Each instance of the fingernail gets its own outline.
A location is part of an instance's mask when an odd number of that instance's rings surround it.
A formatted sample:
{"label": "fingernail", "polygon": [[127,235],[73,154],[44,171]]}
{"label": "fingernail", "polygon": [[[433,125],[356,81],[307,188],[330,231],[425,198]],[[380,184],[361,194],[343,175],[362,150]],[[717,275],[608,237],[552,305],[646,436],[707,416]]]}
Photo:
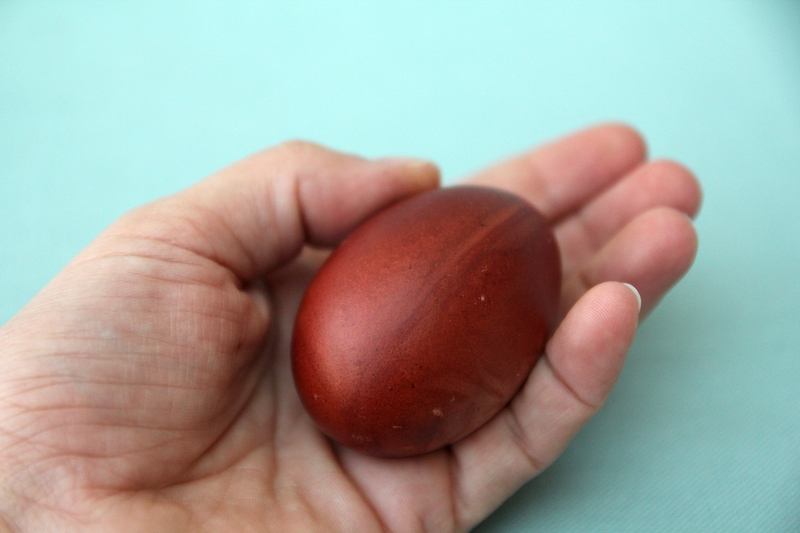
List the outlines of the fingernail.
{"label": "fingernail", "polygon": [[383,165],[404,171],[406,177],[420,189],[428,189],[438,186],[440,179],[440,173],[436,164],[428,160],[419,158],[393,157],[387,157],[374,160],[374,162]]}
{"label": "fingernail", "polygon": [[623,285],[627,286],[633,292],[636,297],[638,303],[638,307],[639,311],[641,311],[642,303],[642,299],[640,294],[638,290],[632,285],[628,283],[623,283]]}

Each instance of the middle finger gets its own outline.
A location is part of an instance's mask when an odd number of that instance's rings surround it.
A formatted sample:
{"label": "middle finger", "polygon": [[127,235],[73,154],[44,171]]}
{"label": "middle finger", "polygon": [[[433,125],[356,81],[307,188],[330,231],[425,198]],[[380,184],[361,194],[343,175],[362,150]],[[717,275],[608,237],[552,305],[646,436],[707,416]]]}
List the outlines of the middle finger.
{"label": "middle finger", "polygon": [[580,267],[595,254],[623,228],[640,214],[657,207],[669,207],[693,217],[697,214],[701,200],[700,186],[691,172],[680,164],[670,161],[660,160],[651,162],[639,167],[578,211],[561,221],[554,229],[560,247],[563,269],[567,275]]}

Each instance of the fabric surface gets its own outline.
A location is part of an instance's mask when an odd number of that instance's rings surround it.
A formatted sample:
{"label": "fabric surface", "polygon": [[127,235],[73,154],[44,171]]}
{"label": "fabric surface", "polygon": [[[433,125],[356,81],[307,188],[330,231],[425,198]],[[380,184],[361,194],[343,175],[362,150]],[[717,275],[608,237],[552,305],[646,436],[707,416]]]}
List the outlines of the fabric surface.
{"label": "fabric surface", "polygon": [[32,2],[5,0],[0,7],[0,324],[11,318],[95,234],[126,210],[179,189],[250,152],[290,138],[304,138],[365,155],[408,154],[436,159],[449,183],[491,161],[599,120],[623,120],[636,126],[648,137],[652,156],[681,160],[699,175],[706,195],[698,226],[701,244],[696,267],[643,325],[621,379],[605,408],[580,434],[554,466],[526,486],[477,529],[481,532],[800,531],[800,284],[796,278],[800,267],[800,2],[780,2],[318,2]]}

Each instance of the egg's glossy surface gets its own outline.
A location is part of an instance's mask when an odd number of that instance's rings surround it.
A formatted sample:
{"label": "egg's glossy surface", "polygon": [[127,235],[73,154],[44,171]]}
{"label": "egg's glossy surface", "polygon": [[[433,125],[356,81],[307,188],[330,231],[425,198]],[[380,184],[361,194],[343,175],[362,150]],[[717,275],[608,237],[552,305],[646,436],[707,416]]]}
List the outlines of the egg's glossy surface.
{"label": "egg's glossy surface", "polygon": [[428,452],[458,441],[491,419],[520,388],[540,355],[556,319],[561,279],[559,253],[551,230],[543,216],[518,196],[488,188],[461,186],[432,191],[398,203],[367,220],[334,251],[310,284],[297,316],[293,342],[293,370],[298,393],[310,414],[324,433],[347,447],[380,456],[408,456]]}

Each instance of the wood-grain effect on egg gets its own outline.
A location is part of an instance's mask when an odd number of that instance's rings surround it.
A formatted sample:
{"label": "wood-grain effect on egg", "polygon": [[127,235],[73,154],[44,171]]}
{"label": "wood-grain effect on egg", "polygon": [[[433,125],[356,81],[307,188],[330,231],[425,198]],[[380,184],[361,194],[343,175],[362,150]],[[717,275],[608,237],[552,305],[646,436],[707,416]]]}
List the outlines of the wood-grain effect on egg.
{"label": "wood-grain effect on egg", "polygon": [[542,352],[556,319],[561,277],[559,253],[551,230],[543,216],[518,196],[490,188],[465,186],[432,191],[398,203],[367,220],[334,251],[312,281],[300,307],[294,331],[292,364],[297,390],[307,410],[323,432],[345,446],[373,455],[401,457],[425,453],[459,441],[491,419],[518,391]]}

